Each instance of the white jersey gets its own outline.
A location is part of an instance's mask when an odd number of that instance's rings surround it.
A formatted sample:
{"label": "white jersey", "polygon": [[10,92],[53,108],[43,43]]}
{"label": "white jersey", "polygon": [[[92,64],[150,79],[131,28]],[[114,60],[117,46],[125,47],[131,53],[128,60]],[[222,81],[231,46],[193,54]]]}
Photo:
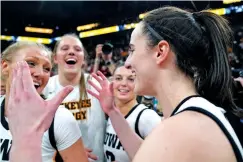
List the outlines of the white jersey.
{"label": "white jersey", "polygon": [[[130,110],[128,114],[125,117],[130,126],[140,137],[144,139],[153,129],[155,127],[161,122],[161,117],[153,110],[149,109],[148,110],[146,106],[142,104],[138,104]],[[109,118],[107,123],[106,130],[106,135],[104,143],[104,150],[107,162],[114,162],[112,161],[121,162],[129,162],[130,160],[119,139],[113,127],[110,119]]]}
{"label": "white jersey", "polygon": [[[54,123],[54,127],[55,137],[57,141],[57,147],[59,151],[63,150],[71,146],[72,145],[81,138],[81,133],[77,123],[75,119],[71,113],[66,109],[62,107],[61,107],[56,111]],[[1,98],[1,111],[0,140],[1,144],[0,161],[3,162],[8,162],[9,160],[9,154],[12,143],[12,136],[9,130],[8,124],[8,120],[4,115],[4,106],[3,102],[2,102],[4,98]],[[52,147],[49,140],[49,136],[48,131],[46,131],[43,136],[42,141],[42,161],[45,162],[53,162],[53,158],[55,154],[56,150]]]}
{"label": "white jersey", "polygon": [[[79,86],[76,86],[72,92],[65,98],[62,104],[73,113],[73,114],[76,119],[80,129],[82,133],[82,139],[84,143],[85,147],[92,149],[93,151],[92,153],[98,156],[98,162],[103,162],[104,160],[103,146],[105,131],[105,115],[102,109],[98,100],[94,97],[89,94],[88,95],[88,99],[84,100],[80,104],[79,101],[80,97]],[[53,97],[60,91],[64,88],[61,84],[60,85],[59,79],[57,74],[49,79],[49,81],[43,93],[49,100]],[[93,90],[87,83],[87,80],[89,76],[88,74],[85,74],[86,88]]]}
{"label": "white jersey", "polygon": [[196,96],[190,96],[184,99],[176,108],[173,112],[171,116],[175,115],[184,111],[195,111],[203,114],[209,117],[215,121],[226,136],[230,142],[235,154],[236,158],[238,162],[243,161],[243,155],[242,140],[240,143],[240,139],[239,134],[237,136],[236,131],[236,129],[241,129],[243,125],[240,125],[240,120],[238,121],[237,119],[237,123],[238,125],[234,129],[233,126],[230,122],[231,122],[232,116],[229,116],[227,112],[223,109],[214,105],[205,99],[199,96],[195,95]]}

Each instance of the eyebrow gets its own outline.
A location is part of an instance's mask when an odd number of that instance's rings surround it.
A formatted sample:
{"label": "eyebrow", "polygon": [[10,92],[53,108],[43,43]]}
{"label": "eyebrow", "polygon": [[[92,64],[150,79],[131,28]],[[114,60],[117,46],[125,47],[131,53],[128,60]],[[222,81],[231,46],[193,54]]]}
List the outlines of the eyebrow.
{"label": "eyebrow", "polygon": [[33,58],[39,60],[40,60],[38,57],[34,56],[29,56],[25,58]]}
{"label": "eyebrow", "polygon": [[[39,61],[40,61],[40,58],[39,58],[35,56],[29,56],[25,58],[28,58],[26,59],[32,58],[33,60],[33,58]],[[47,64],[47,63],[45,64],[50,65],[51,69],[52,68],[52,64]]]}
{"label": "eyebrow", "polygon": [[82,48],[82,46],[76,45],[63,44],[61,47],[68,46],[72,46]]}
{"label": "eyebrow", "polygon": [[[119,74],[115,74],[116,77],[121,77],[123,76]],[[126,76],[129,77],[135,77],[135,75],[128,75],[130,76]]]}

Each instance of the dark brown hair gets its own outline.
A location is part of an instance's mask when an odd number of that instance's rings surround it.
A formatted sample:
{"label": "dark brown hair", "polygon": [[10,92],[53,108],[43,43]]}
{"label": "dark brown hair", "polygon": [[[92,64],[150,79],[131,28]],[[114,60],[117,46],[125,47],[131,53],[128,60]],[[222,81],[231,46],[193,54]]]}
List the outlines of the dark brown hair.
{"label": "dark brown hair", "polygon": [[[227,45],[229,48],[232,44],[232,32],[227,20],[221,16],[215,14],[207,11],[204,11],[192,13],[175,7],[161,7],[163,8],[156,9],[148,13],[141,23],[142,23],[142,28],[143,34],[148,38],[148,46],[152,47],[157,45],[159,41],[164,40],[168,42],[176,56],[176,63],[180,70],[194,80],[196,89],[199,94],[214,104],[225,109],[234,110],[238,111],[234,103],[231,88],[232,90],[232,85],[231,72],[227,55]],[[243,115],[241,111],[241,116]]]}

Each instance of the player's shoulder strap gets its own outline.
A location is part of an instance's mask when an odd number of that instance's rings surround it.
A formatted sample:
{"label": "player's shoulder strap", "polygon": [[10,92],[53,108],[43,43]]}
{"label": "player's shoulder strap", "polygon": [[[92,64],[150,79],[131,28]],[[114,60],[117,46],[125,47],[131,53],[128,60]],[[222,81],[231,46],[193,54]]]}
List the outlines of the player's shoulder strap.
{"label": "player's shoulder strap", "polygon": [[54,117],[50,127],[49,130],[49,137],[50,143],[54,149],[55,148],[57,150],[56,142],[54,134],[54,118],[56,117]]}
{"label": "player's shoulder strap", "polygon": [[144,139],[140,133],[139,130],[139,120],[144,110],[148,109],[150,108],[145,108],[143,109],[139,112],[135,122],[135,132],[143,139]]}
{"label": "player's shoulder strap", "polygon": [[55,162],[63,162],[63,161],[59,152],[57,148],[55,137],[54,132],[54,125],[55,115],[54,117],[50,127],[48,131],[50,132],[48,132],[49,134],[49,139],[50,143],[52,146],[56,151]]}

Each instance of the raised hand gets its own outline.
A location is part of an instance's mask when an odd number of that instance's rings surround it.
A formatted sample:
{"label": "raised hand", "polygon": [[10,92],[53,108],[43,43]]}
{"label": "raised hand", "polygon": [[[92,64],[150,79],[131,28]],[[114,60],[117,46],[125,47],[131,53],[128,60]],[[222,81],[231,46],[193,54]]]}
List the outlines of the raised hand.
{"label": "raised hand", "polygon": [[113,88],[113,84],[109,82],[107,78],[99,71],[98,70],[97,74],[93,73],[91,74],[93,78],[95,78],[99,83],[101,87],[101,88],[94,83],[94,81],[90,80],[88,81],[91,86],[98,92],[98,94],[89,89],[87,89],[87,92],[93,96],[98,99],[104,112],[108,115],[109,115],[110,111],[114,109],[114,105]]}
{"label": "raised hand", "polygon": [[7,107],[7,113],[9,121],[9,125],[11,133],[13,137],[13,141],[28,137],[30,135],[43,134],[50,126],[56,111],[60,104],[67,95],[72,91],[73,87],[67,87],[65,88],[51,100],[47,101],[44,101],[37,92],[34,86],[34,84],[30,73],[29,68],[26,62],[21,62],[17,64],[12,73],[12,81],[11,85],[10,94]]}

